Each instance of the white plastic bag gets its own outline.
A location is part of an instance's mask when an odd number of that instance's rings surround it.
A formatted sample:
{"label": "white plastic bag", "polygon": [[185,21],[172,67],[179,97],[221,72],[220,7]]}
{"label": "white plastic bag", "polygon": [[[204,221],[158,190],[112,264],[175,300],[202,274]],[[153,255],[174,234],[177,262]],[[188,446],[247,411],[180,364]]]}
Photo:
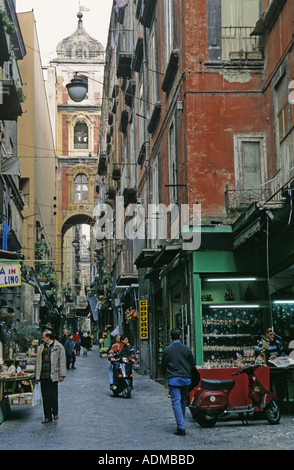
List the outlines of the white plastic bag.
{"label": "white plastic bag", "polygon": [[32,406],[38,406],[42,404],[42,399],[41,386],[39,382],[35,384],[33,396],[32,401]]}

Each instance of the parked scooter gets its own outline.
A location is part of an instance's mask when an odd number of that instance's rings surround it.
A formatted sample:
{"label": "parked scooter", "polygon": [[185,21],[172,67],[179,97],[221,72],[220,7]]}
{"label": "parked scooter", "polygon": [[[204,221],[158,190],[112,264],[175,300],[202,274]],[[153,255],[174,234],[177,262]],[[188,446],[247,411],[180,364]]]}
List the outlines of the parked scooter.
{"label": "parked scooter", "polygon": [[112,392],[116,398],[121,392],[124,398],[131,398],[132,384],[133,377],[132,370],[132,363],[127,357],[121,357],[114,362],[114,368],[117,370],[113,373],[117,375],[116,385],[112,385]]}
{"label": "parked scooter", "polygon": [[189,407],[192,415],[201,426],[206,428],[214,426],[219,418],[227,416],[234,413],[238,413],[243,423],[248,424],[247,418],[249,413],[251,413],[258,409],[262,409],[266,420],[271,424],[278,424],[281,417],[281,413],[277,403],[278,398],[261,384],[255,374],[255,372],[259,365],[248,365],[231,375],[248,374],[249,398],[252,402],[249,406],[241,406],[229,407],[229,396],[231,391],[235,385],[235,380],[223,380],[225,381],[202,379],[200,384],[195,391],[194,396]]}

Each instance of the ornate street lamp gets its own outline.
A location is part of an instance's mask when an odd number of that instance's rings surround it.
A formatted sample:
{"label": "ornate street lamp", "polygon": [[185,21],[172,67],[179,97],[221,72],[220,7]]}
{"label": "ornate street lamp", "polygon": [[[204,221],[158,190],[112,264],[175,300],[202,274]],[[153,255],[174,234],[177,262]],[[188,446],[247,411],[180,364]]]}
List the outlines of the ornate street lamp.
{"label": "ornate street lamp", "polygon": [[80,102],[84,100],[88,91],[88,85],[84,82],[82,78],[78,77],[76,73],[74,78],[71,81],[71,82],[66,85],[68,92],[69,95],[72,100],[76,102]]}
{"label": "ornate street lamp", "polygon": [[72,242],[72,246],[75,248],[78,248],[79,246],[79,241],[76,237]]}

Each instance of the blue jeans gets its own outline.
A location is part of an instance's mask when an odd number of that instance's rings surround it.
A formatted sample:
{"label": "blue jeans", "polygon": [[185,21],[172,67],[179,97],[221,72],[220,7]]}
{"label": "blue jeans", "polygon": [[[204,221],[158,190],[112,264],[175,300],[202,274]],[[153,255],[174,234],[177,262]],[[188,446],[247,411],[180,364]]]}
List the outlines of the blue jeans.
{"label": "blue jeans", "polygon": [[113,377],[113,366],[111,362],[110,361],[109,368],[109,383],[111,386],[114,382]]}
{"label": "blue jeans", "polygon": [[186,397],[189,389],[189,385],[179,386],[175,386],[169,385],[171,400],[177,424],[177,428],[180,429],[185,429],[185,422],[186,402]]}

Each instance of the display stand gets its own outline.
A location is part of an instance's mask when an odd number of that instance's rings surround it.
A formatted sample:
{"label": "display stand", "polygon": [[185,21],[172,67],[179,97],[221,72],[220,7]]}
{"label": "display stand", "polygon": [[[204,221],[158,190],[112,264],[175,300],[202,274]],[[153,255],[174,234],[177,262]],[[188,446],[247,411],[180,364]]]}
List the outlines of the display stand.
{"label": "display stand", "polygon": [[[26,375],[28,376],[10,377],[0,377],[0,425],[4,421],[9,414],[11,410],[10,405],[21,404],[32,404],[33,388],[32,379],[32,375]],[[7,390],[10,390],[13,383],[14,387],[13,387],[14,391],[17,387],[18,382],[22,382],[23,381],[29,381],[31,389],[31,392],[25,393],[9,394]]]}
{"label": "display stand", "polygon": [[101,343],[102,347],[105,351],[105,352],[100,351],[100,357],[107,357],[107,350],[110,348],[111,344],[111,334],[109,333],[107,333],[107,336],[103,338],[103,343]]}
{"label": "display stand", "polygon": [[4,396],[4,382],[0,381],[0,424],[2,424],[2,423],[10,413],[11,410],[9,402],[9,398]]}

